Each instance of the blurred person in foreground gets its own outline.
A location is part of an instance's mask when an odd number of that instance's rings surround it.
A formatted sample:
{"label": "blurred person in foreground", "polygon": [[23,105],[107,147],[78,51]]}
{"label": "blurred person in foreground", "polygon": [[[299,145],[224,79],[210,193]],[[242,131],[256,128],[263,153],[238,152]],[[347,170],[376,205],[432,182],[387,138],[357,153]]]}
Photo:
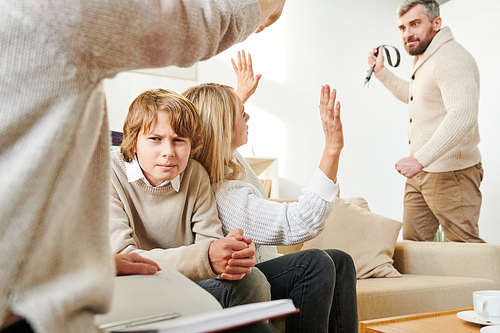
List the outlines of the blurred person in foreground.
{"label": "blurred person in foreground", "polygon": [[207,0],[202,2],[190,0],[148,2],[133,0],[89,1],[75,0],[5,0],[0,3],[0,20],[2,27],[0,35],[0,98],[2,102],[0,108],[0,250],[2,254],[0,276],[0,330],[16,324],[23,325],[13,330],[20,332],[98,332],[93,323],[93,314],[107,312],[112,294],[112,278],[115,274],[108,238],[109,185],[109,154],[110,140],[102,81],[124,71],[142,68],[173,66],[187,67],[200,60],[207,59],[244,39],[256,30],[261,31],[279,18],[285,0]]}

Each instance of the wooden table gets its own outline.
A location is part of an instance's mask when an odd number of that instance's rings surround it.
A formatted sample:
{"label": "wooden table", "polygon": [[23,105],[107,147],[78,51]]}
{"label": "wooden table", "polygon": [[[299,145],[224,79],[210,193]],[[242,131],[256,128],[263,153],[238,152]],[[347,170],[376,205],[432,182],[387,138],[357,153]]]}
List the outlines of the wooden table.
{"label": "wooden table", "polygon": [[472,307],[463,308],[439,311],[409,315],[363,321],[359,322],[359,332],[362,333],[463,333],[471,332],[478,333],[483,326],[465,321],[457,317],[457,313],[461,311],[473,310]]}

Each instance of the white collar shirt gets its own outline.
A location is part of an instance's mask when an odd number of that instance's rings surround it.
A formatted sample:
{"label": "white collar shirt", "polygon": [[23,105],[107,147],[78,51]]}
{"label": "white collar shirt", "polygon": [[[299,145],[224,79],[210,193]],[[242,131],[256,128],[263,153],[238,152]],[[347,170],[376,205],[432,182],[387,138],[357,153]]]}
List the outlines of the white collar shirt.
{"label": "white collar shirt", "polygon": [[[135,182],[137,180],[142,180],[146,185],[154,187],[147,179],[144,175],[138,162],[135,158],[132,162],[126,162],[126,168],[127,178],[130,183]],[[175,191],[179,193],[180,185],[180,174],[173,179],[174,180],[169,181],[165,181],[157,187],[164,187],[171,183]]]}

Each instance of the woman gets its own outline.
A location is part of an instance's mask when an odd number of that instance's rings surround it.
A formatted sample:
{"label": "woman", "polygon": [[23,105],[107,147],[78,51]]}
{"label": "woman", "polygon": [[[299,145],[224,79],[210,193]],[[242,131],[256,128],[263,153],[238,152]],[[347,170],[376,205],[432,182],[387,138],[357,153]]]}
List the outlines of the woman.
{"label": "woman", "polygon": [[[336,92],[326,85],[321,88],[320,111],[325,137],[325,147],[319,167],[314,174],[309,187],[304,188],[298,202],[290,204],[268,201],[263,185],[249,166],[237,152],[237,148],[246,143],[249,115],[245,113],[242,101],[238,95],[248,98],[254,92],[260,76],[253,76],[250,55],[247,62],[244,53],[239,53],[238,65],[232,62],[238,77],[238,94],[230,87],[211,83],[193,87],[184,92],[185,96],[193,102],[200,113],[203,124],[203,146],[194,156],[208,171],[216,197],[219,213],[225,232],[238,227],[243,229],[246,236],[252,239],[257,246],[256,257],[257,267],[265,274],[271,286],[272,299],[291,298],[301,311],[298,315],[287,317],[286,331],[337,332],[357,332],[356,278],[354,265],[349,255],[339,250],[314,250],[313,258],[304,257],[306,251],[280,256],[273,245],[289,245],[301,243],[315,237],[323,230],[325,221],[333,208],[332,202],[340,188],[335,184],[340,154],[343,145],[342,124],[340,120],[340,103],[336,102]],[[317,266],[310,270],[318,273],[317,279],[322,281],[323,287],[318,287],[305,296],[293,294],[294,286],[285,286],[294,279],[278,280],[291,267]],[[326,264],[325,257],[333,261],[335,267],[330,273],[318,271]],[[334,288],[334,294],[330,297],[327,291]],[[322,260],[324,264],[316,264]]]}

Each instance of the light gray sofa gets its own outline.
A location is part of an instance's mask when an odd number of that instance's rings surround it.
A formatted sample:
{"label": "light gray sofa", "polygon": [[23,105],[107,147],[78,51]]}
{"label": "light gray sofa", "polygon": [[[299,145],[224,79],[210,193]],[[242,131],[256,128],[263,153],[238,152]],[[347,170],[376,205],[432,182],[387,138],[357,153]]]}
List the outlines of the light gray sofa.
{"label": "light gray sofa", "polygon": [[394,266],[403,276],[399,278],[372,278],[358,281],[357,287],[359,320],[364,320],[408,314],[472,306],[472,293],[477,290],[500,289],[500,244],[488,244],[421,242],[402,241],[397,243],[394,255]]}
{"label": "light gray sofa", "polygon": [[[360,321],[365,320],[432,311],[472,306],[472,292],[479,290],[500,289],[500,244],[488,244],[420,242],[401,241],[396,244],[394,255],[394,267],[401,273],[403,277],[391,278],[371,278],[359,280],[357,284],[358,308],[358,316]],[[278,247],[280,252],[285,253],[300,250],[300,244],[289,247]]]}

